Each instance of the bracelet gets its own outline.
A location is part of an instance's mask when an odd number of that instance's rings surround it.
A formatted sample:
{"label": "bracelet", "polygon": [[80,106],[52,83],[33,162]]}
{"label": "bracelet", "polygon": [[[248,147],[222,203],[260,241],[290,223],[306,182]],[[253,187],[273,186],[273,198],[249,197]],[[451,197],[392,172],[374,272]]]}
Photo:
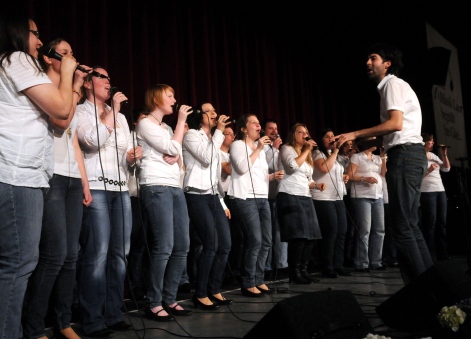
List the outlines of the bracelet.
{"label": "bracelet", "polygon": [[361,175],[360,182],[364,182],[364,177],[362,176]]}
{"label": "bracelet", "polygon": [[387,160],[387,156],[383,156],[385,157],[381,157],[382,160]]}

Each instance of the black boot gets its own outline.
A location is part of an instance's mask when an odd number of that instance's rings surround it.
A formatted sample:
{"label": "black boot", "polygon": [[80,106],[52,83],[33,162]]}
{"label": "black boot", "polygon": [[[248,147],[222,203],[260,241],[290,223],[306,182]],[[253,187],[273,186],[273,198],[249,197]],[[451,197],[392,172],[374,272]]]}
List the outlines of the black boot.
{"label": "black boot", "polygon": [[301,275],[300,268],[300,264],[289,265],[289,283],[294,282],[298,284],[310,284],[311,282],[312,281],[308,280]]}
{"label": "black boot", "polygon": [[305,262],[305,263],[300,265],[300,272],[301,276],[305,279],[310,283],[311,282],[317,282],[321,281],[317,279],[311,277],[307,270],[308,264],[310,262]]}

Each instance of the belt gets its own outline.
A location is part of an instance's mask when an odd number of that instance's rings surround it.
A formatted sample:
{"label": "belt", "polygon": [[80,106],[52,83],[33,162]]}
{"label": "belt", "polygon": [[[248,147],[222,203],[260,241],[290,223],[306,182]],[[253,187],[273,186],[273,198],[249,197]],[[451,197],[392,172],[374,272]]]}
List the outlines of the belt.
{"label": "belt", "polygon": [[423,147],[424,144],[422,143],[412,143],[408,142],[406,143],[397,145],[392,147],[388,149],[388,153],[394,150],[400,149],[404,149],[405,150],[411,147],[419,146]]}

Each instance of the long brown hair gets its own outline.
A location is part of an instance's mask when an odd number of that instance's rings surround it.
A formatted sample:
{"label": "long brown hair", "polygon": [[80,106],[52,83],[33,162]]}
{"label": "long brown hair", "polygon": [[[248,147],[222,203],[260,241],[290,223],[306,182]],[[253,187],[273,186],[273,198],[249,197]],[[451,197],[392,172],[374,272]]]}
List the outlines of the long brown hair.
{"label": "long brown hair", "polygon": [[[299,147],[296,142],[296,131],[298,127],[303,127],[305,128],[308,135],[310,138],[310,135],[308,129],[306,125],[301,123],[297,123],[293,125],[288,134],[287,140],[286,144],[292,147],[296,152],[299,156],[301,153],[301,148],[303,147]],[[306,161],[312,168],[314,165],[312,157],[312,152],[309,152],[307,156]]]}
{"label": "long brown hair", "polygon": [[6,11],[0,14],[0,68],[3,69],[3,63],[5,59],[9,65],[11,62],[11,55],[16,52],[24,52],[28,59],[28,61],[39,73],[44,71],[36,58],[30,55],[29,45],[30,25],[30,20],[25,13],[18,11],[11,11],[6,14]]}

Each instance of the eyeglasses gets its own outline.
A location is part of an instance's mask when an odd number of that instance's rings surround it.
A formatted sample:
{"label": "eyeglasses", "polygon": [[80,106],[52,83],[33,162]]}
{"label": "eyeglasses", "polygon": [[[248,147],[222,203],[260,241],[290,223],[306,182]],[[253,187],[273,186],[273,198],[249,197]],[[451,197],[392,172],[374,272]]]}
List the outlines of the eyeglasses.
{"label": "eyeglasses", "polygon": [[39,39],[39,31],[37,30],[31,30],[30,28],[30,32],[33,33],[34,36]]}

